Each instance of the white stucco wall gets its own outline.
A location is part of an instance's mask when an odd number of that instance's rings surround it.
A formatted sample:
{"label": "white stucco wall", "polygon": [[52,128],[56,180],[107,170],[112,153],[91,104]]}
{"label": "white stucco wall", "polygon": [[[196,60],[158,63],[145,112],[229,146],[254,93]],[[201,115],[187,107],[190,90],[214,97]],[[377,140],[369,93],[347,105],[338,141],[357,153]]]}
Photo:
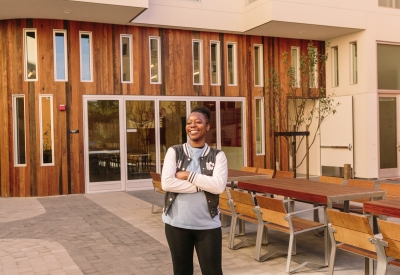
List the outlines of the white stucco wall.
{"label": "white stucco wall", "polygon": [[[339,87],[332,87],[332,56],[328,59],[327,66],[327,92],[338,96],[347,95],[353,95],[354,131],[354,166],[355,176],[362,178],[379,178],[379,133],[378,110],[377,67],[377,42],[397,43],[400,44],[400,33],[393,30],[395,26],[400,25],[400,9],[383,8],[379,7],[374,9],[370,8],[366,15],[366,30],[356,33],[332,39],[331,46],[337,46],[339,50]],[[358,59],[358,84],[350,84],[350,51],[349,42],[357,41]]]}

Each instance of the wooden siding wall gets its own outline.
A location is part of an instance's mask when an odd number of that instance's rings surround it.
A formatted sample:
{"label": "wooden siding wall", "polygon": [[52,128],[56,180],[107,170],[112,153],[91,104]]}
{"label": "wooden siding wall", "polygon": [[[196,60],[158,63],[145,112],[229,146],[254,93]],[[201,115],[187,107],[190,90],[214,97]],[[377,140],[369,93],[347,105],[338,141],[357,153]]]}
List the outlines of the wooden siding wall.
{"label": "wooden siding wall", "polygon": [[[256,156],[255,151],[253,122],[255,117],[254,100],[256,96],[268,97],[265,87],[254,87],[254,44],[264,44],[264,79],[267,79],[268,67],[281,65],[283,52],[290,51],[290,46],[300,46],[302,51],[306,50],[308,41],[279,38],[156,28],[56,20],[32,19],[0,20],[0,126],[3,132],[0,138],[0,196],[43,196],[63,194],[85,193],[84,170],[83,115],[82,96],[92,94],[109,95],[200,96],[246,97],[248,154],[247,165],[273,168],[273,135],[269,126],[268,109],[265,109],[266,119],[266,156]],[[55,166],[40,166],[38,98],[40,94],[53,94],[54,140]],[[13,94],[25,94],[26,136],[26,167],[14,167],[13,141],[12,99]],[[38,82],[24,82],[23,28],[36,28],[38,45]],[[54,82],[53,29],[67,30],[68,64],[68,82]],[[80,82],[80,64],[79,31],[92,32],[93,58],[93,82]],[[132,34],[133,50],[133,84],[127,84],[120,81],[120,34]],[[149,36],[161,36],[162,84],[150,84],[149,63]],[[204,85],[192,85],[192,39],[203,39]],[[221,86],[210,86],[210,40],[221,41]],[[237,86],[227,86],[226,79],[227,42],[237,42]],[[287,170],[288,158],[284,148],[282,148],[281,168]],[[66,104],[66,111],[58,111],[59,104]],[[72,129],[79,130],[79,134],[69,134]]]}

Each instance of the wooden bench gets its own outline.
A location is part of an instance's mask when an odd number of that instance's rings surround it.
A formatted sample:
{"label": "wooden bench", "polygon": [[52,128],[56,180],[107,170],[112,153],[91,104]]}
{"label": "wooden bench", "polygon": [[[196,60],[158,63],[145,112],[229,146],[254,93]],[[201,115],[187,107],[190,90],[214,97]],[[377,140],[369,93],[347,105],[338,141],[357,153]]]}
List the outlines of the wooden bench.
{"label": "wooden bench", "polygon": [[165,192],[162,188],[161,179],[161,174],[153,172],[150,172],[151,178],[152,176],[152,181],[154,190],[152,206],[152,208],[151,212],[154,214],[160,212],[158,211],[154,211],[154,207],[155,203],[156,193],[165,194]]}
{"label": "wooden bench", "polygon": [[391,183],[381,182],[379,185],[379,189],[381,190],[385,190],[387,195],[387,198],[400,198],[400,186],[399,184],[395,184]]}
{"label": "wooden bench", "polygon": [[221,193],[219,196],[219,208],[221,223],[222,226],[224,227],[228,226],[226,224],[226,216],[232,216],[231,207],[230,209],[229,200],[228,194],[225,189],[225,192]]}
{"label": "wooden bench", "polygon": [[274,178],[294,178],[294,172],[290,171],[276,171],[275,176],[274,174]]}
{"label": "wooden bench", "polygon": [[[284,201],[263,196],[255,195],[257,205],[254,210],[256,213],[258,221],[258,226],[256,242],[256,250],[254,258],[258,261],[264,261],[276,253],[278,251],[271,251],[261,256],[262,235],[269,229],[273,229],[290,235],[287,257],[286,272],[289,273],[293,273],[307,264],[308,262],[302,263],[292,270],[290,268],[292,255],[296,255],[296,235],[309,231],[321,228],[326,228],[324,224],[301,218],[295,216],[299,213],[302,213],[308,211],[312,211],[315,209],[313,208],[297,212],[287,213],[284,203]],[[316,209],[325,208],[320,206]]]}
{"label": "wooden bench", "polygon": [[[327,209],[326,212],[329,218],[330,223],[328,225],[329,234],[332,245],[331,248],[331,255],[329,263],[329,270],[328,274],[332,275],[334,270],[336,251],[339,249],[372,259],[377,259],[377,255],[375,245],[370,241],[374,236],[370,224],[369,217],[350,213],[346,213],[331,209]],[[368,264],[365,264],[365,274],[369,274],[370,269]]]}
{"label": "wooden bench", "polygon": [[274,174],[275,171],[272,169],[258,168],[257,173],[263,174],[267,174],[268,175],[272,178],[273,178]]}
{"label": "wooden bench", "polygon": [[229,245],[228,245],[230,249],[238,249],[244,245],[248,240],[246,239],[242,241],[235,245],[234,243],[235,239],[235,235],[236,227],[238,221],[243,221],[243,227],[242,232],[238,232],[244,234],[244,221],[245,221],[257,224],[258,223],[257,216],[253,209],[255,208],[253,196],[250,193],[236,190],[226,190],[229,192],[230,196],[229,204],[231,208],[232,215],[230,232]]}
{"label": "wooden bench", "polygon": [[[378,220],[379,227],[381,232],[381,238],[376,238],[374,239],[377,251],[378,258],[377,269],[377,275],[386,275],[387,267],[389,265],[400,267],[400,234],[399,236],[400,228],[400,224],[392,222],[382,220]],[[391,257],[388,261],[387,257]]]}

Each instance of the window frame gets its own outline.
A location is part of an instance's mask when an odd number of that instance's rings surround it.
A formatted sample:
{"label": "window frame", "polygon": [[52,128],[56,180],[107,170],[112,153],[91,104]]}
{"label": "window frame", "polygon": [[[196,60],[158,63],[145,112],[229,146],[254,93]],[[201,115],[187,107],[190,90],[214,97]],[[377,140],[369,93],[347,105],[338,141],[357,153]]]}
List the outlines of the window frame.
{"label": "window frame", "polygon": [[[300,47],[296,46],[291,46],[291,53],[290,51],[291,58],[291,62],[290,66],[292,67],[294,71],[295,80],[294,87],[296,88],[300,88]],[[296,51],[296,66],[293,68],[293,51]]]}
{"label": "window frame", "polygon": [[[314,71],[312,73],[314,74],[313,78],[310,78],[309,80],[309,84],[310,88],[318,88],[319,81],[318,80],[319,72],[318,74],[319,65],[318,67],[319,60],[318,56],[319,56],[318,52],[318,48],[315,48],[316,52],[315,59],[316,57]],[[315,81],[312,81],[313,80]]]}
{"label": "window frame", "polygon": [[[67,52],[68,54],[67,45],[67,31],[65,30],[60,30],[56,29],[54,30],[53,31],[53,40],[54,60],[54,80],[57,82],[64,82],[68,81],[68,57]],[[64,51],[63,56],[64,54],[64,65],[65,77],[61,79],[58,79],[58,75],[57,68],[58,68],[57,63],[57,59],[56,54],[57,56],[57,51],[56,34],[61,34],[59,33],[63,34],[64,38]]]}
{"label": "window frame", "polygon": [[[227,68],[226,73],[227,71],[227,86],[236,86],[238,85],[237,78],[237,43],[235,42],[227,42],[227,54],[227,62],[226,64]],[[230,73],[229,68],[229,61],[230,63],[229,56],[229,46],[232,46],[232,67],[233,71],[232,73],[233,79],[233,83],[229,83],[229,77]]]}
{"label": "window frame", "polygon": [[[255,112],[255,141],[256,147],[255,145],[256,155],[258,156],[265,155],[265,112],[263,112],[264,108],[264,98],[262,97],[255,97],[255,107],[256,105]],[[258,139],[257,133],[259,132],[261,138],[259,142],[261,148],[259,151],[257,137]],[[260,115],[259,119],[257,116],[257,105],[259,105]],[[260,129],[256,128],[260,126]]]}
{"label": "window frame", "polygon": [[390,0],[391,4],[389,5],[381,5],[379,0],[378,1],[378,5],[379,7],[394,8],[398,8],[396,9],[400,8],[400,2],[398,3],[397,4],[396,0]]}
{"label": "window frame", "polygon": [[[162,84],[162,80],[161,61],[161,41],[160,37],[156,36],[150,36],[149,39],[149,58],[150,62],[149,64],[150,80],[150,84]],[[153,39],[157,41],[157,69],[158,67],[157,73],[158,77],[158,81],[152,81],[152,70],[151,65],[152,65],[151,46],[151,42]]]}
{"label": "window frame", "polygon": [[[358,82],[358,52],[357,41],[352,41],[354,42],[350,42],[349,47],[350,45],[350,84],[357,84]],[[355,46],[355,49],[352,47]]]}
{"label": "window frame", "polygon": [[[25,167],[27,166],[26,149],[27,139],[26,141],[27,136],[26,129],[26,114],[25,110],[26,108],[25,95],[21,94],[16,94],[12,96],[13,123],[13,134],[14,132],[13,139],[14,163],[14,167]],[[18,132],[18,130],[20,127],[18,119],[19,119],[19,115],[17,113],[17,107],[16,100],[21,98],[23,99],[24,117],[24,123],[23,127],[24,133],[24,145],[25,159],[25,163],[20,163],[19,158],[20,160],[20,151],[19,146],[20,136]]]}
{"label": "window frame", "polygon": [[339,85],[339,57],[338,46],[333,46],[335,47],[331,47],[332,55],[332,87],[338,87]]}
{"label": "window frame", "polygon": [[[221,45],[220,41],[212,40],[210,42],[210,82],[211,86],[220,86],[221,84],[221,64],[220,66],[221,58],[221,52],[220,45]],[[213,69],[212,50],[212,45],[216,45],[216,54],[215,67],[216,71],[217,83],[213,83],[212,77],[213,71],[214,67]]]}
{"label": "window frame", "polygon": [[[128,34],[121,34],[120,37],[120,56],[121,72],[120,70],[121,76],[121,83],[133,83],[133,62],[132,43],[132,35]],[[129,70],[130,68],[129,75],[129,81],[123,80],[124,70],[124,51],[123,46],[124,48],[123,39],[123,38],[127,38],[128,40],[128,47],[127,51],[129,52]]]}
{"label": "window frame", "polygon": [[[37,29],[35,28],[24,28],[23,30],[24,56],[24,80],[28,82],[37,81],[38,81],[38,44],[37,39],[38,41],[37,33]],[[34,59],[36,65],[35,72],[35,78],[30,78],[28,70],[28,61],[30,58]],[[29,43],[27,37],[28,32],[33,32],[35,37],[34,42],[35,43],[31,45],[34,46],[34,53],[29,50],[28,43]]]}
{"label": "window frame", "polygon": [[[254,63],[253,61],[254,68],[253,73],[254,71],[254,86],[257,87],[264,87],[264,75],[263,52],[263,44],[255,44],[253,45],[254,55]],[[256,55],[256,48],[258,48],[259,55],[257,58]],[[257,85],[256,76],[257,78],[257,73],[258,75],[259,82]],[[256,66],[256,59],[258,59],[258,66]],[[257,72],[258,69],[258,74]]]}
{"label": "window frame", "polygon": [[[192,73],[193,78],[192,79],[193,81],[193,85],[202,85],[204,84],[203,63],[203,40],[199,39],[192,39]],[[195,58],[194,60],[195,55],[195,51],[194,47],[197,42],[199,45],[199,53],[198,51],[199,58],[198,63],[199,61],[198,67],[199,65],[199,82],[196,83],[195,80]]]}
{"label": "window frame", "polygon": [[[39,121],[40,141],[40,165],[43,166],[53,166],[55,165],[54,160],[54,120],[53,115],[54,117],[53,104],[53,95],[49,94],[40,94],[39,97]],[[50,118],[51,122],[50,126],[51,136],[51,146],[52,162],[50,163],[44,163],[44,160],[43,155],[44,157],[43,142],[44,144],[43,137],[44,133],[43,132],[43,112],[42,99],[48,97],[50,101]]]}
{"label": "window frame", "polygon": [[[92,36],[92,32],[86,31],[79,31],[79,40],[80,60],[80,81],[83,82],[93,82],[93,55]],[[89,80],[83,79],[83,63],[82,44],[82,35],[88,35],[89,37],[89,70],[90,70],[89,74],[90,78]]]}

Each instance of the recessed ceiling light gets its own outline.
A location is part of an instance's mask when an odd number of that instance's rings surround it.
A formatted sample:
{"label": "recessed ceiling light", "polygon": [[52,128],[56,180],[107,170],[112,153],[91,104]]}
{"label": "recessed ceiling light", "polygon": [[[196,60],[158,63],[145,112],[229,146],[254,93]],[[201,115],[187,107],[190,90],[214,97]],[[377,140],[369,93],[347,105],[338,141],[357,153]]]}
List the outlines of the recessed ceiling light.
{"label": "recessed ceiling light", "polygon": [[299,34],[301,34],[305,33],[305,31],[299,31]]}
{"label": "recessed ceiling light", "polygon": [[63,10],[63,12],[67,14],[71,13],[71,10]]}

